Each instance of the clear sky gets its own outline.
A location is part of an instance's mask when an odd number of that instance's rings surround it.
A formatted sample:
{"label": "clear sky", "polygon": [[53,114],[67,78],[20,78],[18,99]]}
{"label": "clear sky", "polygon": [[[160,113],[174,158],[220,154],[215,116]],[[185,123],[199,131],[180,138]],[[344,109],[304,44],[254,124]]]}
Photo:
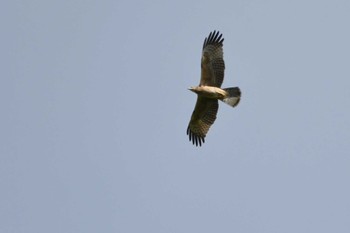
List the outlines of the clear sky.
{"label": "clear sky", "polygon": [[[5,0],[0,8],[1,43],[0,96],[0,232],[10,233],[143,232],[161,233],[172,232],[308,233],[350,232],[350,30],[350,2],[345,0],[286,0],[168,1],[74,0],[46,1]],[[242,89],[242,102],[234,109],[220,103],[218,117],[201,148],[194,147],[188,140],[186,130],[197,96],[186,89],[199,83],[201,50],[204,38],[213,30],[220,30],[224,36],[224,54],[226,69],[223,87],[238,86]]]}

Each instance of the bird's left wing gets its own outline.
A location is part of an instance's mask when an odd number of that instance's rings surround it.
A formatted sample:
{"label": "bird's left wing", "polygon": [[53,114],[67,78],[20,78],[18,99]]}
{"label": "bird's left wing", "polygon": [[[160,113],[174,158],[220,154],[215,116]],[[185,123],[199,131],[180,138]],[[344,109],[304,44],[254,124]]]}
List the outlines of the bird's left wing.
{"label": "bird's left wing", "polygon": [[218,109],[218,100],[205,98],[200,96],[198,96],[196,105],[191,117],[187,130],[187,135],[189,135],[189,140],[197,146],[201,146],[201,144],[205,142],[205,137],[210,127],[215,121]]}
{"label": "bird's left wing", "polygon": [[225,64],[223,58],[223,44],[224,38],[222,38],[222,34],[220,34],[218,30],[210,33],[208,37],[204,39],[203,48],[201,62],[201,75],[200,86],[210,86],[221,87],[224,78],[224,74]]}

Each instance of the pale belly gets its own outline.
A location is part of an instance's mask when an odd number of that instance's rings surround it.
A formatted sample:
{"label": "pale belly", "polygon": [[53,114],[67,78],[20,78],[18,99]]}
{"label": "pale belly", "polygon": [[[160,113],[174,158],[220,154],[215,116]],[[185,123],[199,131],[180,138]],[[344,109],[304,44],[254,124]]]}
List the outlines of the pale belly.
{"label": "pale belly", "polygon": [[221,99],[225,98],[226,94],[226,91],[222,90],[221,88],[209,86],[201,86],[199,87],[198,88],[198,95],[200,95],[207,98],[216,99]]}

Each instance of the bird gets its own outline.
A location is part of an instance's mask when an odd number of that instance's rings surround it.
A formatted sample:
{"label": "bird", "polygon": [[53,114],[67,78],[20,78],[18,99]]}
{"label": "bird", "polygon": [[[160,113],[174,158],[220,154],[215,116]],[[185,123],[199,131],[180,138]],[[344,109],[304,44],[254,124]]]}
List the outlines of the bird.
{"label": "bird", "polygon": [[219,105],[219,100],[233,107],[237,106],[240,101],[241,95],[241,91],[239,87],[221,88],[224,77],[225,63],[223,57],[223,43],[224,39],[222,34],[218,31],[214,30],[206,37],[203,44],[201,60],[201,76],[199,86],[190,87],[189,90],[197,94],[197,101],[189,122],[187,129],[187,135],[194,146],[201,146],[205,142],[205,138],[209,130],[209,129],[216,119]]}

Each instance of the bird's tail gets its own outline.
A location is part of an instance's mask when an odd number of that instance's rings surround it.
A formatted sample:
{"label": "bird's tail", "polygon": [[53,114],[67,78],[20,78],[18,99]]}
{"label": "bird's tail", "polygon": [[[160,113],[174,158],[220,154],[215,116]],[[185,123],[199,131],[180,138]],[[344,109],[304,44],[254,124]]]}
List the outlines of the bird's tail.
{"label": "bird's tail", "polygon": [[237,106],[240,101],[241,93],[239,87],[230,87],[232,88],[228,88],[222,89],[228,93],[228,97],[224,98],[222,101],[229,105],[233,107]]}

